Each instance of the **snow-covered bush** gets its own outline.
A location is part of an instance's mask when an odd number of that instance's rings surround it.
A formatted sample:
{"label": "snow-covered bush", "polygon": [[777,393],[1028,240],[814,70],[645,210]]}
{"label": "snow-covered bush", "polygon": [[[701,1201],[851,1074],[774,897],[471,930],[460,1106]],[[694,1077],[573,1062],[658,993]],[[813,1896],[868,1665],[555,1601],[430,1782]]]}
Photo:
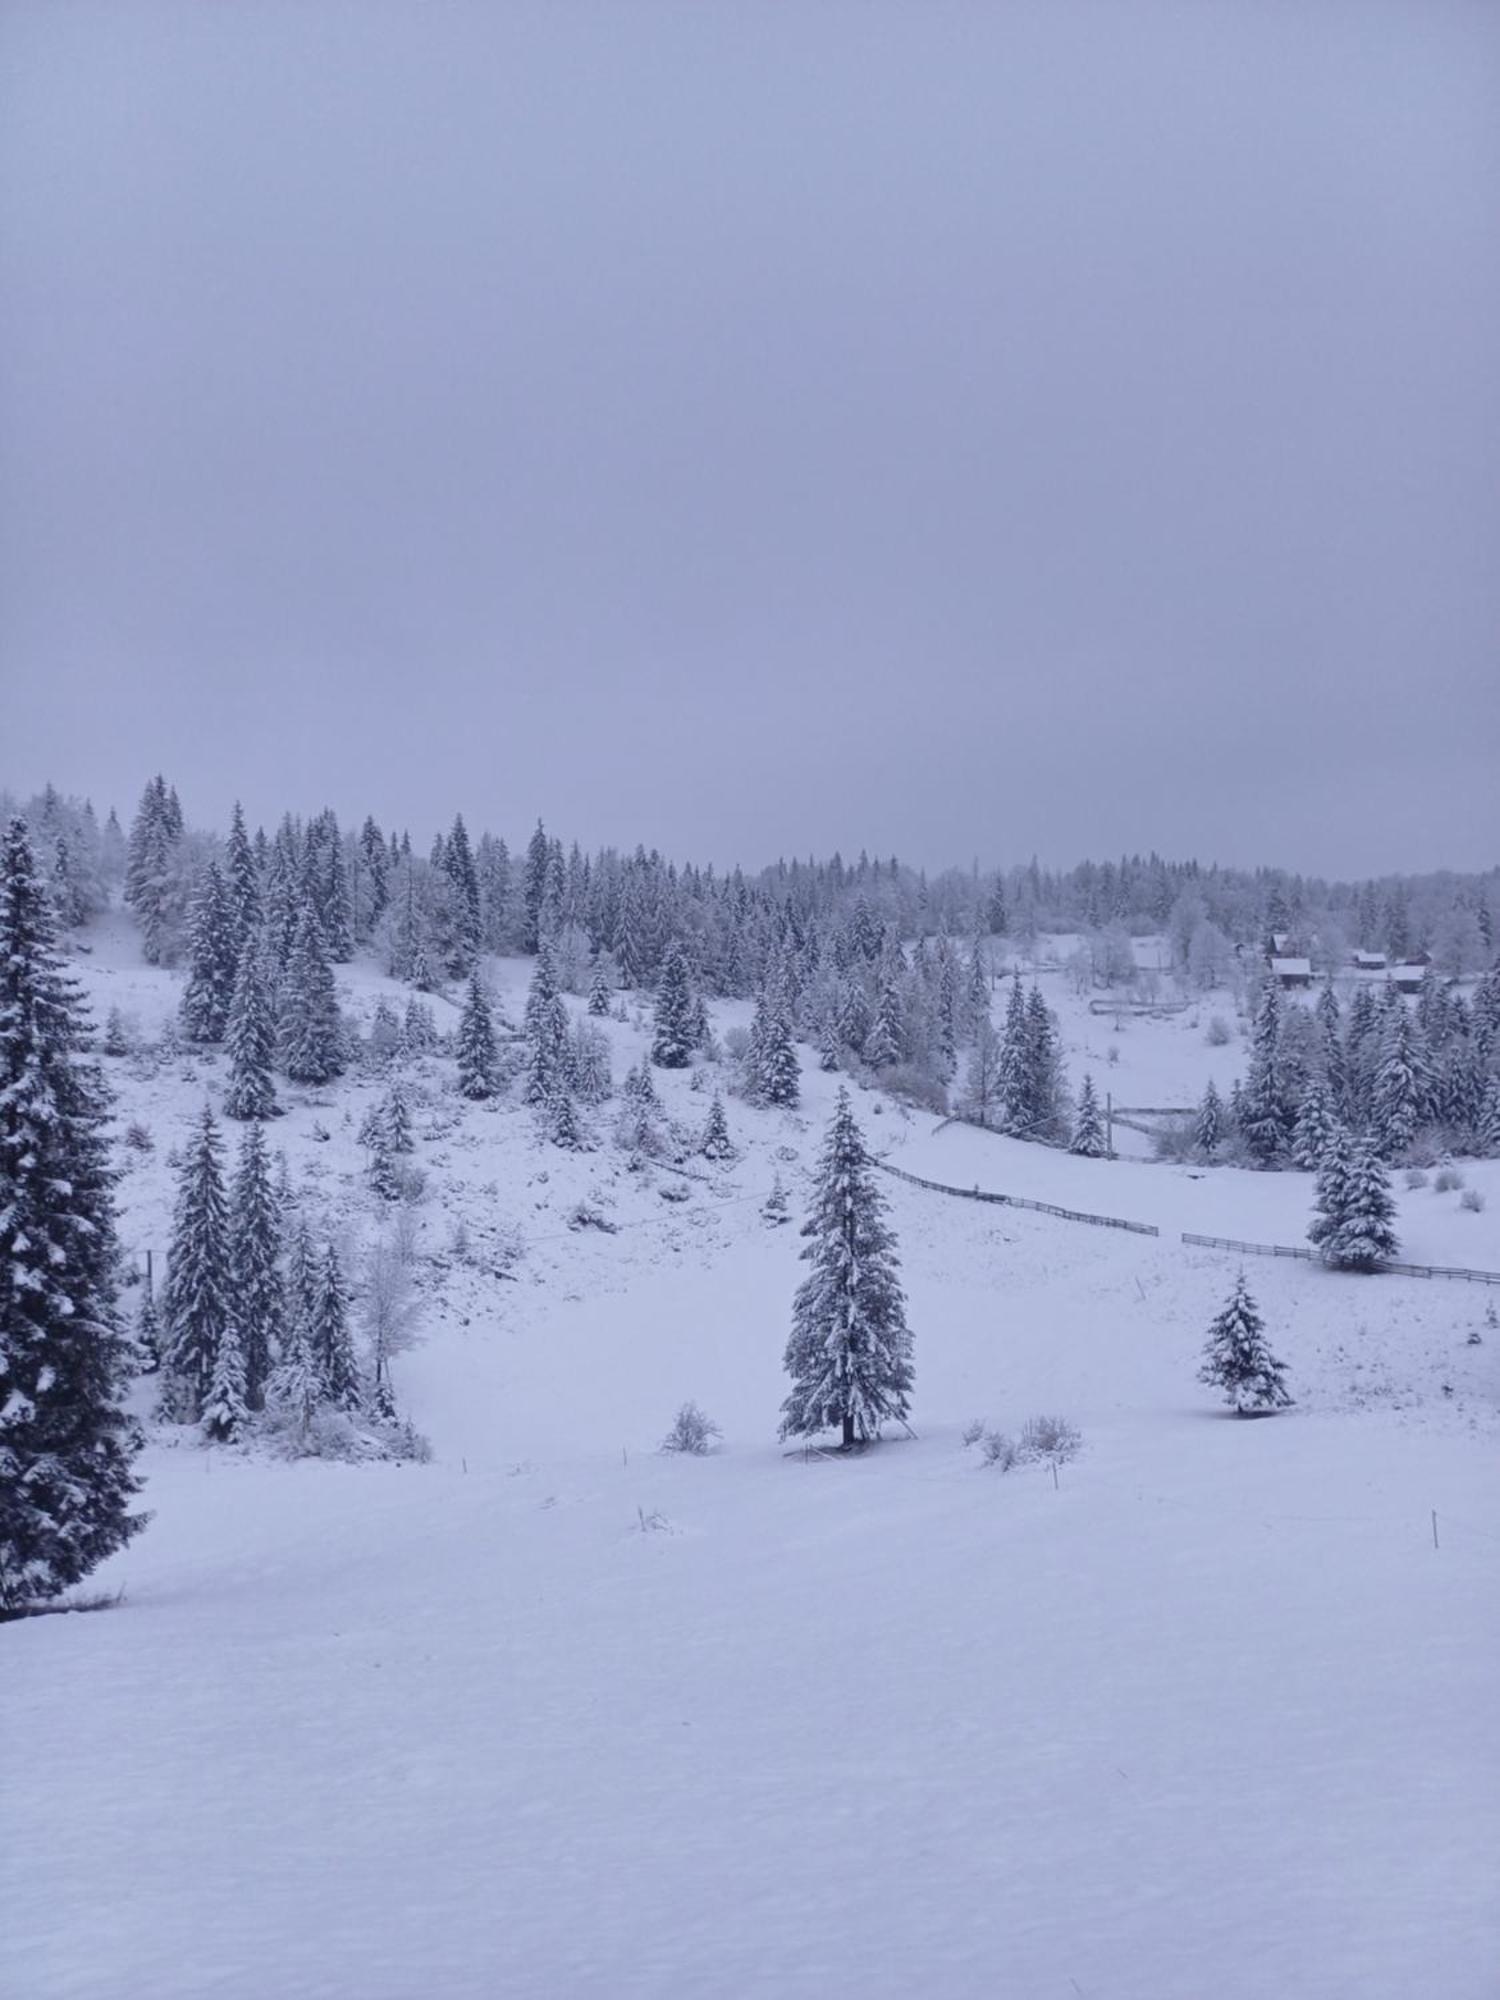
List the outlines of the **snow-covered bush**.
{"label": "snow-covered bush", "polygon": [[1003,1474],[1022,1462],[1022,1454],[1016,1442],[1005,1433],[988,1431],[982,1435],[981,1444],[983,1461],[986,1466],[997,1466]]}
{"label": "snow-covered bush", "polygon": [[430,1442],[407,1421],[366,1413],[349,1413],[325,1405],[314,1410],[305,1422],[294,1412],[273,1406],[256,1420],[256,1430],[279,1455],[291,1458],[313,1457],[348,1463],[384,1461],[426,1463],[433,1457]]}
{"label": "snow-covered bush", "polygon": [[579,1201],[567,1217],[567,1226],[572,1230],[594,1229],[604,1233],[618,1233],[618,1225],[611,1221],[597,1208],[583,1201]]}
{"label": "snow-covered bush", "polygon": [[985,1421],[981,1418],[972,1420],[961,1433],[961,1444],[966,1449],[980,1442],[984,1438],[986,1430]]}
{"label": "snow-covered bush", "polygon": [[1233,1037],[1230,1025],[1222,1015],[1214,1014],[1210,1018],[1204,1039],[1210,1047],[1221,1047],[1228,1045]]}
{"label": "snow-covered bush", "polygon": [[722,1436],[721,1427],[690,1399],[679,1408],[669,1431],[662,1441],[659,1451],[670,1454],[705,1455],[713,1448],[714,1441]]}
{"label": "snow-covered bush", "polygon": [[1449,1164],[1439,1169],[1434,1178],[1433,1185],[1435,1191],[1441,1193],[1449,1192],[1462,1188],[1465,1184],[1464,1174],[1457,1168]]}
{"label": "snow-covered bush", "polygon": [[139,1121],[132,1120],[126,1125],[122,1137],[124,1145],[132,1150],[144,1153],[149,1153],[154,1150],[154,1142],[148,1129]]}
{"label": "snow-covered bush", "polygon": [[1404,1177],[1404,1184],[1407,1189],[1414,1191],[1428,1185],[1428,1175],[1423,1169],[1414,1167],[1408,1170]]}
{"label": "snow-covered bush", "polygon": [[1041,1460],[1053,1463],[1064,1463],[1076,1457],[1082,1449],[1082,1435],[1068,1419],[1058,1416],[1040,1415],[1027,1420],[1023,1427],[1019,1442],[1020,1456],[1026,1460]]}
{"label": "snow-covered bush", "polygon": [[1478,1188],[1468,1188],[1461,1195],[1459,1205],[1461,1209],[1474,1213],[1481,1213],[1485,1207],[1485,1196]]}

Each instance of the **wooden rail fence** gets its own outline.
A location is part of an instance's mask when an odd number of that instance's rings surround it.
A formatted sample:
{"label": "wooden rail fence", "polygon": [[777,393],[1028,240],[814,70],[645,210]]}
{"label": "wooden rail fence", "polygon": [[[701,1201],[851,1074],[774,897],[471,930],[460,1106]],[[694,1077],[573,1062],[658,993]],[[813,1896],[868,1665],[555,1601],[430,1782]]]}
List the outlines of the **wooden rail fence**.
{"label": "wooden rail fence", "polygon": [[1068,1209],[1036,1200],[972,1188],[962,1188],[928,1180],[909,1173],[877,1158],[873,1163],[883,1171],[911,1185],[961,1198],[1027,1210],[1074,1222],[1155,1237],[1161,1235],[1158,1226]]}

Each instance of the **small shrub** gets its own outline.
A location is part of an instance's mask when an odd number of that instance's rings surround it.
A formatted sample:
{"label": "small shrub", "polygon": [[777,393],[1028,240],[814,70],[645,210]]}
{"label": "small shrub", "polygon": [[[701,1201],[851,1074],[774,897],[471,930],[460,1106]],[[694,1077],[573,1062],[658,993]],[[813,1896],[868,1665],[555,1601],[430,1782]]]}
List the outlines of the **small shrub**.
{"label": "small shrub", "polygon": [[1070,1421],[1061,1417],[1042,1415],[1029,1419],[1023,1428],[1020,1440],[1020,1451],[1023,1458],[1061,1464],[1075,1458],[1082,1449],[1082,1435]]}
{"label": "small shrub", "polygon": [[670,1429],[658,1449],[663,1453],[701,1456],[708,1454],[722,1434],[721,1427],[691,1400],[684,1403],[677,1412]]}
{"label": "small shrub", "polygon": [[594,1229],[609,1234],[618,1233],[618,1225],[611,1221],[598,1209],[580,1200],[567,1218],[567,1226],[572,1230]]}
{"label": "small shrub", "polygon": [[1457,1190],[1465,1185],[1463,1173],[1456,1167],[1449,1165],[1439,1169],[1434,1178],[1433,1185],[1436,1192],[1442,1193]]}
{"label": "small shrub", "polygon": [[1222,1015],[1216,1014],[1210,1017],[1205,1036],[1207,1044],[1213,1047],[1222,1047],[1228,1045],[1232,1038],[1232,1032],[1229,1024]]}
{"label": "small shrub", "polygon": [[964,1448],[968,1448],[980,1442],[985,1436],[985,1424],[983,1419],[974,1419],[965,1427],[961,1434],[961,1443]]}
{"label": "small shrub", "polygon": [[1404,1185],[1409,1190],[1416,1190],[1428,1185],[1428,1175],[1423,1169],[1414,1167],[1408,1170],[1404,1177]]}
{"label": "small shrub", "polygon": [[154,1142],[148,1129],[138,1121],[131,1121],[125,1128],[123,1135],[123,1143],[131,1149],[145,1154],[154,1151]]}
{"label": "small shrub", "polygon": [[1002,1473],[1009,1471],[1022,1461],[1022,1455],[1016,1442],[1005,1433],[986,1431],[981,1440],[982,1459],[986,1466],[997,1466]]}
{"label": "small shrub", "polygon": [[1459,1205],[1462,1210],[1473,1213],[1481,1213],[1485,1207],[1485,1196],[1478,1188],[1468,1188],[1461,1195]]}
{"label": "small shrub", "polygon": [[689,1202],[692,1191],[690,1185],[683,1181],[671,1181],[662,1183],[658,1190],[660,1198],[668,1203],[679,1204]]}

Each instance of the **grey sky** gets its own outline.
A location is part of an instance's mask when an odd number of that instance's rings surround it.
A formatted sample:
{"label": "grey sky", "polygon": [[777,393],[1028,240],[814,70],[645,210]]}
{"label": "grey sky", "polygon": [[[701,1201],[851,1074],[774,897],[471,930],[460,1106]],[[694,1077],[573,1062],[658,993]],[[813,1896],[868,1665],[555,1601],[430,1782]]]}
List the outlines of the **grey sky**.
{"label": "grey sky", "polygon": [[235,793],[255,818],[324,803],[428,831],[451,811],[522,837],[539,811],[559,833],[723,861],[863,845],[930,864],[1147,849],[1344,872],[1500,859],[1500,229],[1500,9],[1445,0],[1193,4],[647,4],[65,4],[0,10],[0,783],[56,782],[126,808],[157,765],[177,781],[190,817],[222,823]]}

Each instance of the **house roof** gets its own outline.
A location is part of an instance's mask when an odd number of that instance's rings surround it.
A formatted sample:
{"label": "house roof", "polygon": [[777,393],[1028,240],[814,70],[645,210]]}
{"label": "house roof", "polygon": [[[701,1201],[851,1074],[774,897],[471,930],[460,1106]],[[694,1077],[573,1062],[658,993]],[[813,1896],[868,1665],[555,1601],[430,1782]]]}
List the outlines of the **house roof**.
{"label": "house roof", "polygon": [[1273,957],[1270,962],[1272,973],[1281,978],[1296,977],[1311,978],[1312,970],[1310,959],[1303,957]]}

